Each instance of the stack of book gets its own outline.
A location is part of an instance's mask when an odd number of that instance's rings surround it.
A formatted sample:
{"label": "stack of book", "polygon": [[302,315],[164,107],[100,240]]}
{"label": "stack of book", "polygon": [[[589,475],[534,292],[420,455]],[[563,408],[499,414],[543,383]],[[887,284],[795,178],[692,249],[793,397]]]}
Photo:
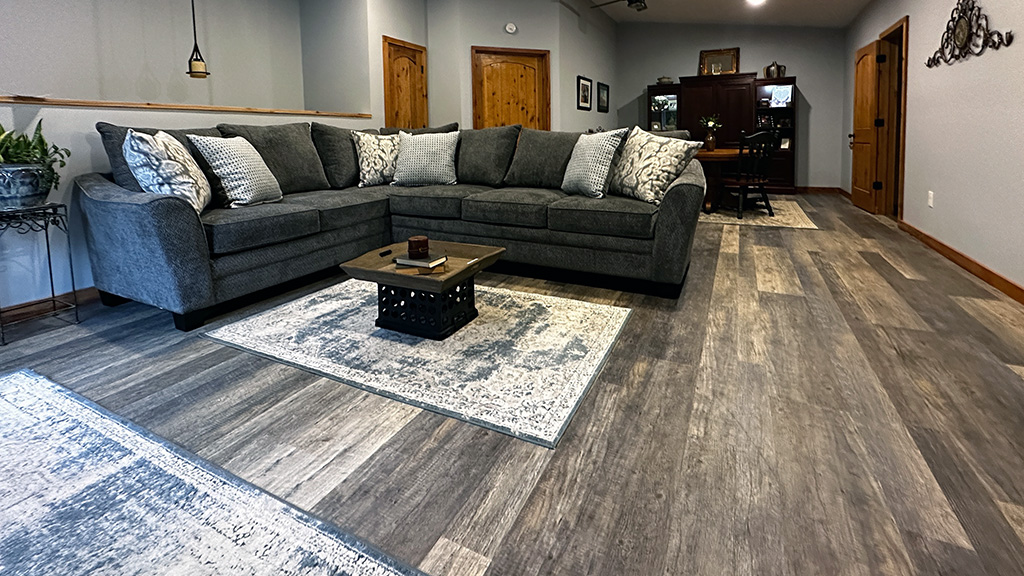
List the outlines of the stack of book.
{"label": "stack of book", "polygon": [[393,260],[396,265],[396,270],[400,272],[420,274],[435,274],[444,273],[446,270],[447,255],[443,254],[428,254],[427,258],[409,258],[408,253],[395,257]]}

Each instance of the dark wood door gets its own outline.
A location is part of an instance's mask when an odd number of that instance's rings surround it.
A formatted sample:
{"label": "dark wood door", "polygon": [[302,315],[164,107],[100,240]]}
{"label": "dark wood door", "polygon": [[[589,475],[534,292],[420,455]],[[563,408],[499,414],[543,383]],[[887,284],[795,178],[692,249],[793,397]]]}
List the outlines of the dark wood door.
{"label": "dark wood door", "polygon": [[429,121],[426,68],[427,58],[426,48],[415,44],[384,36],[383,40],[385,125],[389,127],[412,129],[426,127]]}
{"label": "dark wood door", "polygon": [[716,135],[719,146],[733,148],[739,145],[740,132],[752,133],[754,125],[754,80],[757,74],[737,74],[733,75],[687,77],[680,79],[682,99],[680,106],[680,128],[690,130],[694,140],[704,140],[707,131],[700,125],[700,119],[705,116],[718,115],[724,126]]}
{"label": "dark wood door", "polygon": [[874,188],[880,184],[878,160],[879,156],[879,127],[875,125],[879,115],[879,67],[877,57],[880,53],[880,42],[876,41],[858,51],[855,60],[855,92],[853,122],[852,180],[851,187],[853,205],[873,213],[877,211],[879,191]]}
{"label": "dark wood door", "polygon": [[473,101],[474,128],[479,129],[488,127],[520,124],[525,127],[550,131],[550,52],[545,50],[531,50],[478,47],[472,49]]}
{"label": "dark wood door", "polygon": [[754,124],[754,88],[752,78],[750,81],[730,82],[722,82],[715,85],[715,98],[719,114],[723,124],[717,135],[717,140],[720,145],[731,147],[739,145],[741,132],[752,135]]}
{"label": "dark wood door", "polygon": [[703,141],[706,135],[706,131],[700,124],[700,118],[717,113],[714,91],[714,85],[707,83],[687,83],[682,86],[682,101],[679,107],[679,128],[689,130],[694,140]]}

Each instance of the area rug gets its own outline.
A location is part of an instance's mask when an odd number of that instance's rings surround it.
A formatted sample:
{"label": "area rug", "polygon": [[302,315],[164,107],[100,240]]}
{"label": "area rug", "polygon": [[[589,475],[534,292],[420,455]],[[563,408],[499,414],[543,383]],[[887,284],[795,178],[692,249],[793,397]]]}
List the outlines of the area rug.
{"label": "area rug", "polygon": [[315,575],[390,576],[422,574],[408,568],[305,513],[30,371],[0,376],[0,573],[16,575],[249,575]]}
{"label": "area rug", "polygon": [[772,227],[806,229],[819,229],[795,200],[770,199],[775,216],[770,218],[766,210],[758,209],[744,211],[743,219],[738,219],[734,209],[723,208],[712,214],[700,213],[699,222],[715,224],[723,224]]}
{"label": "area rug", "polygon": [[476,303],[480,316],[444,341],[434,341],[375,327],[378,288],[372,283],[350,279],[316,293],[206,333],[212,339],[391,398],[463,420],[551,448],[555,446],[602,365],[630,314],[630,309],[481,286],[476,287]]}

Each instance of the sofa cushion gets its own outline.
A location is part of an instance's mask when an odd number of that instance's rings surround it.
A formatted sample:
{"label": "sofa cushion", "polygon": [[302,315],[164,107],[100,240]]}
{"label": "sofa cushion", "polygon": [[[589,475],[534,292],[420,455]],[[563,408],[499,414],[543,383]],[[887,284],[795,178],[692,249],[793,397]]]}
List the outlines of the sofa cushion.
{"label": "sofa cushion", "polygon": [[522,129],[521,125],[506,126],[465,131],[460,132],[460,145],[457,157],[457,168],[458,182],[466,184],[477,184],[495,188],[501,186],[511,164],[519,135]]}
{"label": "sofa cushion", "polygon": [[[143,192],[142,188],[131,172],[123,155],[123,144],[129,128],[99,121],[95,126],[101,137],[102,143],[108,157],[115,184],[132,192]],[[215,128],[193,128],[195,129],[162,130],[183,144],[189,151],[209,180],[214,198],[223,198],[223,190],[218,179],[203,156],[187,138],[188,134],[203,136],[221,137],[221,133]],[[151,135],[155,135],[161,129],[145,128],[130,128],[136,132]]]}
{"label": "sofa cushion", "polygon": [[352,188],[344,190],[320,190],[287,195],[282,202],[286,204],[316,208],[319,212],[320,231],[326,231],[348,226],[368,220],[385,217],[388,213],[388,196],[382,186],[372,188]]}
{"label": "sofa cushion", "polygon": [[560,190],[534,188],[506,188],[473,194],[462,201],[462,219],[467,221],[491,223],[525,227],[546,228],[548,224],[548,205],[568,196]]}
{"label": "sofa cushion", "polygon": [[462,200],[470,195],[491,190],[484,186],[459,184],[452,186],[430,186],[411,188],[393,188],[387,193],[390,197],[390,210],[392,214],[400,214],[412,216],[459,219],[462,214]]}
{"label": "sofa cushion", "polygon": [[279,184],[259,153],[246,139],[240,137],[228,138],[189,135],[189,139],[195,144],[222,183],[229,207],[235,208],[280,201],[282,194]]}
{"label": "sofa cushion", "polygon": [[579,137],[566,170],[561,189],[568,193],[580,194],[593,198],[602,198],[607,190],[609,182],[612,163],[617,151],[620,149],[628,129],[623,129],[593,134],[584,134]]}
{"label": "sofa cushion", "polygon": [[459,123],[455,122],[436,127],[429,127],[414,129],[406,129],[390,127],[384,127],[379,130],[379,134],[384,135],[396,135],[403,131],[414,135],[446,133],[455,132],[459,131]]}
{"label": "sofa cushion", "polygon": [[355,145],[359,161],[359,187],[364,187],[388,184],[392,181],[396,169],[400,140],[398,135],[374,135],[353,131],[352,135]]}
{"label": "sofa cushion", "polygon": [[[314,122],[311,126],[311,136],[331,188],[343,189],[358,185],[359,180],[359,167],[357,150],[352,137],[352,130]],[[360,131],[369,134],[378,134],[376,129]]]}
{"label": "sofa cushion", "polygon": [[672,183],[696,155],[704,143],[662,137],[647,132],[636,126],[626,140],[621,156],[614,168],[610,189],[611,193],[635,198],[658,205]]}
{"label": "sofa cushion", "polygon": [[436,134],[423,134],[417,135],[401,132],[399,136],[400,142],[393,185],[400,186],[452,185],[457,183],[455,160],[456,151],[459,141],[459,132]]}
{"label": "sofa cushion", "polygon": [[284,194],[328,188],[330,185],[324,173],[323,167],[312,140],[310,125],[306,123],[283,124],[285,125],[259,126],[224,124],[216,126],[225,137],[242,137],[249,141],[260,154],[277,180]]}
{"label": "sofa cushion", "polygon": [[559,231],[643,239],[653,238],[659,208],[652,204],[634,199],[614,196],[599,199],[576,196],[571,196],[555,202],[548,206],[548,229]]}
{"label": "sofa cushion", "polygon": [[521,132],[511,166],[504,180],[506,186],[557,189],[561,187],[565,172],[580,133],[539,131],[527,128]]}
{"label": "sofa cushion", "polygon": [[133,175],[145,191],[149,193],[179,196],[189,202],[198,214],[211,202],[211,191],[209,182],[195,160],[184,145],[174,138],[162,131],[153,136],[129,130],[123,148],[124,155]]}
{"label": "sofa cushion", "polygon": [[234,209],[218,208],[200,214],[211,252],[215,255],[229,254],[278,243],[310,235],[319,232],[319,214],[315,208],[294,204],[274,203]]}

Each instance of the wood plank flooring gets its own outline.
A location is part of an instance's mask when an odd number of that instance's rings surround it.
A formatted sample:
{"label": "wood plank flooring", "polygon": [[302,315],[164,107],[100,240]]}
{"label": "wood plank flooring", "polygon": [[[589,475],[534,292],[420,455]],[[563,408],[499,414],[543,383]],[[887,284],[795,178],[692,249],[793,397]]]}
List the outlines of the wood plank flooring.
{"label": "wood plank flooring", "polygon": [[[550,450],[361,391],[173,329],[169,315],[138,304],[109,308],[88,304],[77,327],[47,319],[10,335],[15,341],[0,350],[0,371],[29,367],[435,576],[887,574],[1024,575],[1024,309],[881,219],[862,213],[836,194],[796,197],[820,230],[775,229],[699,224],[688,283],[677,300],[494,274],[481,275],[481,284],[632,307],[635,312],[557,449]],[[335,277],[216,319],[217,326],[340,280]]]}

